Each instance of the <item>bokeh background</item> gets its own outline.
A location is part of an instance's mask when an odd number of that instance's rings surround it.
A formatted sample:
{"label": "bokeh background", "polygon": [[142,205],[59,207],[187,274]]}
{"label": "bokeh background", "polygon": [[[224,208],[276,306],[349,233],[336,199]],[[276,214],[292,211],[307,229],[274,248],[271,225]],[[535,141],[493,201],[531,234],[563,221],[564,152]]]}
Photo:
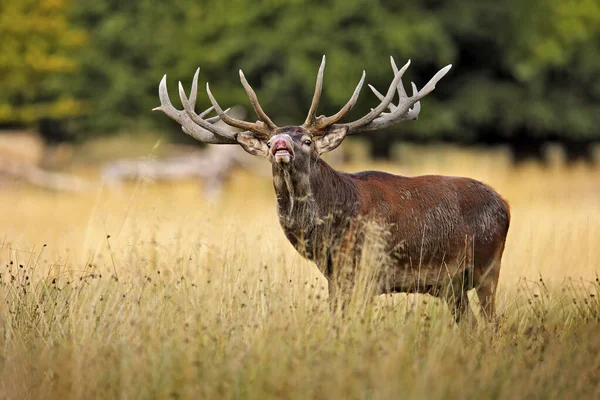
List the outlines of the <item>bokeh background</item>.
{"label": "bokeh background", "polygon": [[[600,4],[597,0],[471,0],[451,1],[435,0],[395,1],[349,0],[233,1],[191,0],[158,1],[154,0],[3,0],[0,11],[0,129],[32,129],[40,133],[47,144],[68,141],[81,143],[92,137],[122,133],[153,133],[176,141],[186,141],[177,126],[167,118],[148,112],[158,104],[157,87],[161,76],[167,72],[173,99],[177,99],[176,83],[179,79],[188,87],[196,67],[201,67],[199,107],[210,105],[202,87],[208,80],[220,104],[249,106],[236,71],[241,68],[258,93],[263,107],[279,126],[303,122],[314,88],[314,79],[322,54],[328,57],[321,111],[326,114],[337,111],[347,101],[364,68],[368,82],[381,90],[386,88],[393,77],[388,58],[392,54],[399,64],[413,60],[404,85],[412,80],[421,87],[441,66],[451,63],[455,66],[425,101],[419,123],[407,123],[364,137],[370,156],[391,158],[394,141],[451,142],[462,144],[508,145],[516,162],[531,158],[547,160],[546,143],[560,143],[568,160],[594,159],[593,143],[600,138]],[[365,114],[378,101],[366,87],[350,118]]]}

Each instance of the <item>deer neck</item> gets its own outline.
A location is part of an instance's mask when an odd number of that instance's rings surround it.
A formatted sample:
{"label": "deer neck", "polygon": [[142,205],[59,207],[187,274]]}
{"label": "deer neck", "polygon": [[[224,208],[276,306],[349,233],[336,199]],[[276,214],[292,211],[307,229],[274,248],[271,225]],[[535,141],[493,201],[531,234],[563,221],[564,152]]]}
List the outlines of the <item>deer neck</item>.
{"label": "deer neck", "polygon": [[318,243],[336,238],[324,237],[319,237],[325,235],[336,235],[345,222],[358,211],[358,194],[354,184],[347,174],[337,172],[322,160],[318,159],[302,169],[287,165],[283,168],[278,165],[273,165],[273,181],[277,199],[279,219],[285,234],[298,251],[310,258],[318,249]]}
{"label": "deer neck", "polygon": [[277,198],[278,212],[281,221],[283,225],[288,225],[297,220],[297,222],[309,222],[316,216],[317,210],[317,205],[315,201],[313,184],[315,179],[314,174],[318,172],[318,167],[312,163],[300,168],[294,165],[273,165],[273,182]]}

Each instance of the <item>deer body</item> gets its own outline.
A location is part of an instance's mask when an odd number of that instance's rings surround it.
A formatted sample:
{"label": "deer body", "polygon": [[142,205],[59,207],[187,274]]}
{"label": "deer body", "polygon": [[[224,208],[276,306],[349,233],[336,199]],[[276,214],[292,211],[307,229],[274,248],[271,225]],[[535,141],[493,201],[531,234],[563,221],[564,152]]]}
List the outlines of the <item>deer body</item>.
{"label": "deer body", "polygon": [[402,292],[417,292],[443,296],[447,286],[456,277],[462,278],[463,291],[448,298],[457,320],[465,310],[467,301],[466,291],[476,288],[486,314],[494,314],[493,296],[496,287],[501,257],[510,220],[508,204],[490,187],[478,181],[467,178],[439,176],[404,177],[377,171],[366,171],[352,174],[336,171],[319,158],[308,169],[289,171],[274,164],[273,177],[280,223],[288,239],[300,254],[314,262],[328,279],[331,292],[341,283],[336,281],[336,274],[348,263],[356,262],[361,256],[361,233],[365,231],[363,224],[375,222],[386,230],[386,250],[390,255],[392,264],[382,273],[378,288],[379,293]]}
{"label": "deer body", "polygon": [[[390,262],[377,267],[377,289],[379,293],[398,292],[421,292],[447,298],[457,322],[467,309],[467,291],[475,287],[486,317],[495,319],[494,300],[502,256],[510,219],[508,204],[491,188],[480,182],[467,178],[437,176],[405,177],[374,171],[368,171],[352,174],[336,171],[320,158],[321,154],[335,149],[347,135],[384,128],[405,120],[416,119],[420,111],[420,100],[433,90],[436,84],[449,70],[450,66],[443,68],[420,90],[412,83],[413,95],[408,97],[400,80],[411,62],[398,69],[391,58],[394,78],[385,96],[370,87],[382,102],[365,116],[351,123],[339,123],[356,102],[365,78],[364,74],[347,104],[335,116],[316,116],[321,91],[325,61],[323,57],[310,110],[304,125],[277,127],[264,112],[254,92],[240,70],[241,81],[260,120],[252,123],[235,119],[222,110],[207,86],[207,92],[213,106],[199,115],[194,110],[197,93],[198,70],[194,77],[189,100],[180,82],[179,93],[185,110],[176,110],[168,98],[165,76],[159,87],[161,106],[156,108],[181,124],[186,133],[203,142],[219,144],[238,144],[250,154],[266,158],[271,162],[280,223],[287,238],[301,255],[313,261],[328,279],[331,299],[351,287],[361,258],[368,226],[374,224],[381,228],[378,234]],[[244,132],[229,132],[212,124],[218,119]],[[218,117],[203,119],[213,108]],[[391,104],[397,93],[398,105]]]}

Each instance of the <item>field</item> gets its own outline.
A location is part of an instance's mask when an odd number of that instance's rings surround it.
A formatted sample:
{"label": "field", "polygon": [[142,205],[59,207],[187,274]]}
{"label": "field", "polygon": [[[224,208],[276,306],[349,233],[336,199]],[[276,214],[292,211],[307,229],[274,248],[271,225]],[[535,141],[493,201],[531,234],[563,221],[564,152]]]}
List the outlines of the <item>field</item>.
{"label": "field", "polygon": [[[197,182],[155,184],[139,181],[115,192],[106,188],[80,195],[48,193],[19,185],[0,191],[0,235],[0,398],[294,398],[444,399],[453,398],[600,398],[600,167],[577,165],[566,167],[558,160],[546,168],[533,163],[513,168],[503,151],[400,149],[404,163],[356,163],[340,167],[347,171],[369,168],[409,175],[436,173],[471,176],[493,185],[511,204],[512,220],[496,297],[501,321],[497,331],[485,326],[455,325],[445,304],[431,297],[400,294],[373,299],[357,296],[345,315],[332,314],[327,307],[327,283],[312,264],[302,259],[286,240],[277,222],[271,178],[241,171],[231,178],[219,199],[205,199]],[[97,172],[81,167],[91,177]]]}

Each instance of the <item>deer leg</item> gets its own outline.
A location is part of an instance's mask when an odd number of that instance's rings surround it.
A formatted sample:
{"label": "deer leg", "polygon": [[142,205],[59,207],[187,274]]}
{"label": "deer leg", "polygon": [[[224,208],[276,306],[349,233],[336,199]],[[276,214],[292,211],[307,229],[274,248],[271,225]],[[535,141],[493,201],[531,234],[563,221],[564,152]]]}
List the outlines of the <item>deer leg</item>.
{"label": "deer leg", "polygon": [[485,282],[477,288],[477,293],[481,306],[484,316],[488,322],[495,322],[496,318],[495,301],[495,295],[496,283],[489,282]]}
{"label": "deer leg", "polygon": [[328,300],[331,312],[336,312],[338,305],[340,305],[342,309],[344,308],[342,294],[340,291],[340,283],[334,274],[334,269],[332,257],[329,253],[326,260],[326,267],[327,268],[323,269],[325,276],[328,281],[328,289],[329,295]]}
{"label": "deer leg", "polygon": [[354,283],[356,268],[355,254],[342,251],[338,251],[332,252],[328,255],[327,260],[326,277],[329,283],[329,299],[331,310],[335,312],[341,311],[342,317],[352,297],[352,292],[354,288]]}
{"label": "deer leg", "polygon": [[476,273],[474,283],[483,314],[487,321],[494,323],[496,322],[495,297],[498,282],[500,267],[500,260],[496,259],[484,270]]}
{"label": "deer leg", "polygon": [[469,308],[469,302],[467,294],[467,291],[461,288],[456,288],[458,289],[456,293],[452,293],[446,296],[446,300],[451,311],[451,313],[454,318],[456,323],[460,323],[464,315],[468,312]]}
{"label": "deer leg", "polygon": [[454,277],[449,284],[446,290],[446,294],[445,299],[457,324],[460,323],[463,318],[469,311],[469,306],[468,291],[473,288],[473,276],[472,269],[466,267],[462,272],[462,273]]}
{"label": "deer leg", "polygon": [[335,314],[335,313],[339,312],[342,317],[345,316],[351,297],[352,287],[346,283],[338,282],[334,280],[329,280],[329,303],[331,311]]}
{"label": "deer leg", "polygon": [[339,298],[339,293],[338,286],[332,279],[328,279],[329,299],[328,299],[331,312],[335,312],[340,299]]}

